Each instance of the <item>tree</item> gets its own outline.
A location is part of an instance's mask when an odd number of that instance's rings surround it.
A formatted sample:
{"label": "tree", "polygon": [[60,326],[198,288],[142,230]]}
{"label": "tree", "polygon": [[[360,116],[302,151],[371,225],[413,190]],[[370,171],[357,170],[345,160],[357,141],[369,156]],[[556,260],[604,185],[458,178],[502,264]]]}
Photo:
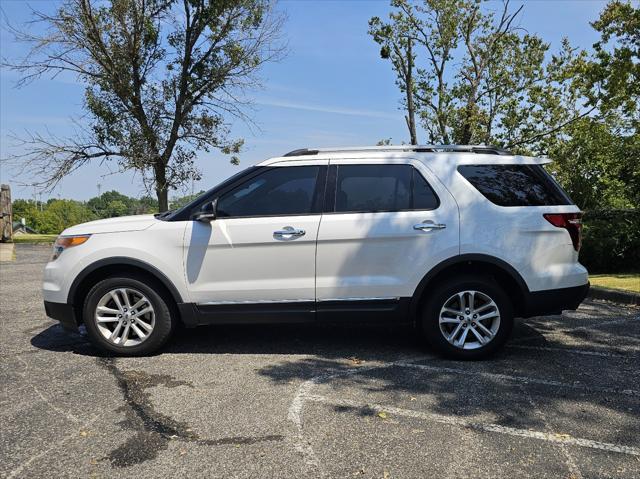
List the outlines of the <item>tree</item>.
{"label": "tree", "polygon": [[480,3],[472,0],[425,0],[415,4],[407,0],[392,0],[393,10],[386,24],[374,17],[370,22],[370,31],[375,41],[383,45],[382,57],[387,53],[399,77],[398,83],[403,93],[407,83],[401,69],[395,65],[403,63],[402,48],[395,45],[413,45],[412,52],[416,70],[413,92],[417,111],[431,143],[490,143],[499,136],[508,137],[506,132],[514,115],[522,115],[529,106],[517,100],[545,78],[544,57],[549,46],[534,35],[523,34],[513,24],[521,9],[510,12],[509,1],[504,2],[499,15],[481,9]]}
{"label": "tree", "polygon": [[82,203],[74,200],[58,199],[54,199],[48,201],[46,206],[42,212],[38,212],[34,220],[34,229],[40,233],[45,234],[57,234],[63,231],[64,229],[77,224],[97,219],[95,215]]}
{"label": "tree", "polygon": [[548,96],[547,106],[564,112],[565,119],[578,118],[573,121],[563,121],[563,128],[536,142],[537,148],[556,160],[551,168],[576,202],[584,209],[621,208],[638,208],[640,204],[640,111],[638,107],[640,88],[640,9],[624,2],[614,1],[607,4],[596,21],[591,24],[601,35],[592,53],[582,52],[567,59],[562,85],[558,84],[553,94]]}
{"label": "tree", "polygon": [[629,120],[628,127],[637,129],[640,121],[638,106],[640,98],[640,7],[634,7],[631,3],[616,1],[609,2],[598,19],[590,25],[601,34],[600,40],[594,44],[594,57],[586,69],[586,84],[590,91],[590,100],[592,104],[599,104],[600,109],[607,110],[618,110],[623,117]]}
{"label": "tree", "polygon": [[64,72],[75,74],[86,86],[84,101],[90,124],[80,125],[74,137],[64,139],[34,132],[22,139],[21,147],[26,151],[11,158],[22,162],[22,171],[41,178],[39,185],[51,189],[65,176],[88,162],[115,160],[122,169],[139,171],[146,184],[154,188],[161,212],[168,208],[168,191],[200,177],[195,161],[197,152],[215,149],[230,155],[235,163],[243,140],[230,138],[228,115],[245,119],[243,93],[256,85],[256,73],[264,63],[278,59],[284,51],[278,43],[282,19],[274,13],[270,0],[112,0],[106,3],[95,0],[66,0],[54,15],[35,12],[36,20],[45,24],[46,33],[38,34],[12,29],[16,39],[31,45],[31,52],[19,63],[4,61],[5,65],[23,75],[18,85],[23,85],[46,74],[54,76]]}
{"label": "tree", "polygon": [[197,193],[175,198],[171,202],[171,209],[178,209],[184,206],[206,192],[203,190],[201,190]]}
{"label": "tree", "polygon": [[402,13],[391,13],[391,23],[383,23],[379,17],[373,17],[369,22],[369,33],[377,43],[381,45],[380,56],[384,59],[389,59],[397,76],[396,83],[405,96],[404,105],[407,112],[405,119],[410,134],[410,144],[418,145],[415,118],[416,114],[414,96],[415,55],[413,51],[414,41],[410,33],[410,27]]}

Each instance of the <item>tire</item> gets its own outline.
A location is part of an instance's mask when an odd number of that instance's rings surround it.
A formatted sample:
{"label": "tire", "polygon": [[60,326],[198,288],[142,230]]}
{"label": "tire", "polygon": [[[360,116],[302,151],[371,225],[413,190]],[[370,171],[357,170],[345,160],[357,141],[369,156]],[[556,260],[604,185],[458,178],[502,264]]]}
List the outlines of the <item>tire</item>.
{"label": "tire", "polygon": [[[86,296],[83,307],[83,319],[89,337],[93,344],[100,348],[119,355],[126,356],[148,355],[160,349],[170,337],[175,323],[168,304],[159,294],[157,285],[142,277],[117,276],[105,279],[94,285]],[[121,329],[115,332],[119,324]]]}
{"label": "tire", "polygon": [[[447,357],[460,360],[474,360],[488,357],[501,348],[509,338],[513,325],[513,305],[504,291],[492,278],[483,276],[461,276],[446,280],[433,291],[425,302],[419,324],[424,338],[433,349]],[[467,308],[473,298],[473,305]],[[462,312],[458,314],[451,311]]]}

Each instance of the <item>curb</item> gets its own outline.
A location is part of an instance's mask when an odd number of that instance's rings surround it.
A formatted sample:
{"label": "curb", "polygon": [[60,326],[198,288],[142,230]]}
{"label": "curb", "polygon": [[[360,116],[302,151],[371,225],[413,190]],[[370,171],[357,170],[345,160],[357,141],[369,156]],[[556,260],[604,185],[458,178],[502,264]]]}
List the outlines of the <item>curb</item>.
{"label": "curb", "polygon": [[591,286],[588,293],[588,297],[594,299],[600,299],[625,304],[640,306],[640,293],[638,293],[623,291]]}

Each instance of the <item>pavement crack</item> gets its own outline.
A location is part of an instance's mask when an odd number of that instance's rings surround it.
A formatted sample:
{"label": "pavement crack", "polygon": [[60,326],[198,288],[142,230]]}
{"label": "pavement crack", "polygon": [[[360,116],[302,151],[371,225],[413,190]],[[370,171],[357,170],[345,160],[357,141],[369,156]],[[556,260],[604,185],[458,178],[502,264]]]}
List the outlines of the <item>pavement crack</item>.
{"label": "pavement crack", "polygon": [[284,435],[271,435],[251,437],[229,437],[217,439],[202,439],[185,423],[174,419],[155,410],[151,402],[150,394],[147,389],[160,385],[171,388],[181,386],[194,387],[191,383],[162,374],[149,374],[145,372],[130,370],[124,371],[118,368],[114,358],[103,357],[97,359],[99,365],[113,375],[123,395],[125,403],[121,409],[125,414],[125,420],[119,424],[122,428],[135,430],[135,435],[113,450],[104,458],[110,461],[113,466],[122,468],[132,466],[156,458],[160,451],[167,449],[170,441],[177,440],[210,446],[235,445],[249,445],[263,442],[284,440]]}

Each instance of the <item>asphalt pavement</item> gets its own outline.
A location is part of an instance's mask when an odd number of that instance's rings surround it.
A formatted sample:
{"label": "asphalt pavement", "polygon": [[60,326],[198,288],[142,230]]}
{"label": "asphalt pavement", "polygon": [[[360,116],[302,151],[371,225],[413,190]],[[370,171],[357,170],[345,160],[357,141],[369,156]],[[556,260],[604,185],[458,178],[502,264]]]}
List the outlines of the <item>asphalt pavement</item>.
{"label": "asphalt pavement", "polygon": [[418,342],[410,328],[330,325],[223,326],[181,330],[161,354],[142,358],[111,358],[92,347],[82,334],[69,334],[44,314],[40,289],[41,272],[50,254],[50,246],[16,245],[16,261],[0,264],[0,347],[2,396],[0,400],[0,477],[59,478],[67,477],[316,478],[515,478],[519,477],[580,478],[640,478],[640,308],[588,299],[577,311],[549,317],[518,320],[509,346],[492,359],[478,362],[458,362],[441,359]]}

